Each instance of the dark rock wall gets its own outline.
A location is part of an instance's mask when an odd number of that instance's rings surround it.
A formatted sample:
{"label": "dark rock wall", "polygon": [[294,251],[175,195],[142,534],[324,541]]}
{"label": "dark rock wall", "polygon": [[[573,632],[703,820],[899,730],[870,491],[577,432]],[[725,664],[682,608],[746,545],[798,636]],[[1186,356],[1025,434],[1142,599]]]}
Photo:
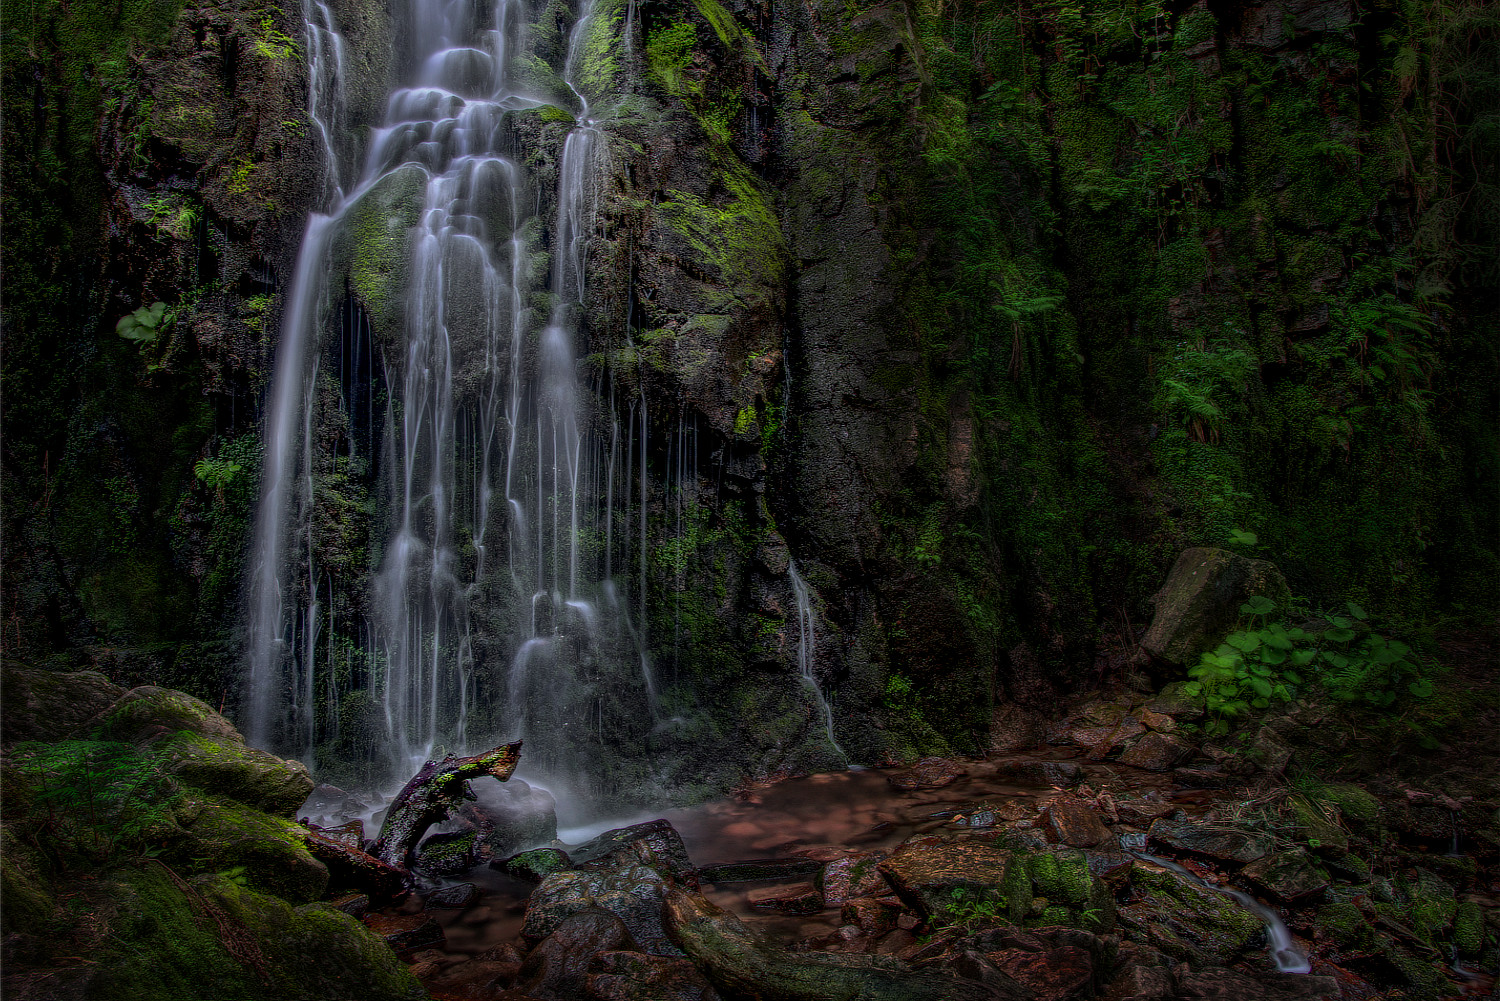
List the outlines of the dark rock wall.
{"label": "dark rock wall", "polygon": [[[830,753],[797,674],[792,559],[815,593],[818,679],[833,698],[838,739],[856,760],[985,747],[992,705],[1016,702],[1045,713],[1057,693],[1120,671],[1177,551],[1246,531],[1312,605],[1352,599],[1409,618],[1494,606],[1496,558],[1495,197],[1480,181],[1494,153],[1496,17],[1479,4],[956,5],[669,2],[599,4],[600,53],[630,23],[630,46],[586,71],[620,98],[607,121],[598,228],[590,248],[590,312],[580,353],[599,414],[649,412],[650,649],[669,693],[676,727],[647,735],[624,717],[606,720],[609,668],[590,678],[596,741],[632,760],[595,791],[700,796],[751,772],[826,766]],[[271,343],[304,221],[322,185],[309,132],[300,21],[263,8],[125,4],[5,12],[5,650],[171,684],[232,705],[238,694],[245,556]],[[330,391],[319,407],[317,565],[338,568],[338,619],[358,623],[381,542],[377,477],[337,461],[340,441],[363,432]],[[350,43],[350,103],[336,145],[351,165],[399,54],[400,20],[380,5],[345,0],[332,11]],[[335,276],[383,344],[399,340],[401,247],[377,213],[352,227]],[[543,246],[565,118],[544,109],[514,116],[514,152],[529,174]],[[558,3],[536,11],[530,39],[536,88],[553,87],[570,12]],[[114,334],[117,319],[156,300],[181,307],[169,332],[143,350]],[[495,608],[477,604],[476,648],[497,680],[513,642]],[[349,754],[365,704],[328,708]],[[412,199],[395,184],[383,204],[399,216]],[[240,466],[217,480],[200,459]]]}

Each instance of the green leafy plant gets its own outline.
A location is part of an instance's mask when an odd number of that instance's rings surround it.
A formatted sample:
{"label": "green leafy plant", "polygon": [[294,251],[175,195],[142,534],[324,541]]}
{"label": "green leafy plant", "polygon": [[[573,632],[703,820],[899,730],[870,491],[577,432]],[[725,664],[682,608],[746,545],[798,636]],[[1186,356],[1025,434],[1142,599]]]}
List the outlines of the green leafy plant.
{"label": "green leafy plant", "polygon": [[225,459],[212,459],[206,458],[198,461],[193,468],[196,479],[215,491],[218,505],[223,506],[225,490],[242,470],[241,464]]}
{"label": "green leafy plant", "polygon": [[87,855],[107,854],[124,845],[141,842],[170,820],[170,807],[181,792],[157,764],[139,754],[131,745],[117,742],[68,740],[50,744],[30,743],[16,745],[8,754],[24,781],[21,797],[7,797],[7,824],[15,820],[33,825],[39,839],[60,853],[81,852]]}
{"label": "green leafy plant", "polygon": [[148,223],[160,232],[165,233],[177,239],[189,239],[201,217],[201,210],[182,196],[155,195],[143,204],[149,214]]}
{"label": "green leafy plant", "polygon": [[297,41],[283,32],[276,26],[275,17],[282,12],[278,9],[272,9],[265,12],[260,22],[258,34],[254,37],[253,42],[256,51],[264,57],[272,60],[295,59],[299,57],[300,50]]}
{"label": "green leafy plant", "polygon": [[992,894],[956,888],[949,893],[949,901],[945,909],[947,925],[969,931],[1003,920],[1004,916],[1001,909],[1002,901]]}
{"label": "green leafy plant", "polygon": [[173,316],[164,302],[157,301],[149,306],[141,307],[119,320],[116,325],[116,332],[120,337],[138,344],[143,348],[155,343],[160,335],[172,322]]}

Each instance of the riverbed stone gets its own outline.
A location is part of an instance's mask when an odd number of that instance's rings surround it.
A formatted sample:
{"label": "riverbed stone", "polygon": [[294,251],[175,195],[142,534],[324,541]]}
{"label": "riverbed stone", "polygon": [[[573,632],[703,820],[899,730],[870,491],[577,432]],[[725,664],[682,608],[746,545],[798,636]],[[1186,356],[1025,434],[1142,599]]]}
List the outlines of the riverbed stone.
{"label": "riverbed stone", "polygon": [[1186,550],[1180,554],[1161,589],[1152,599],[1156,610],[1152,622],[1141,642],[1142,647],[1158,659],[1179,665],[1194,663],[1203,651],[1213,649],[1238,620],[1240,605],[1253,595],[1267,597],[1283,610],[1289,606],[1290,592],[1284,578],[1271,562],[1247,558],[1223,549],[1205,547]]}
{"label": "riverbed stone", "polygon": [[1076,797],[1068,796],[1058,796],[1049,802],[1043,813],[1043,821],[1049,837],[1053,841],[1073,847],[1093,847],[1111,839],[1111,834],[1096,811],[1086,803]]}
{"label": "riverbed stone", "polygon": [[1240,875],[1259,888],[1282,902],[1293,903],[1323,892],[1330,885],[1327,877],[1318,871],[1313,859],[1301,847],[1274,853],[1246,865]]}
{"label": "riverbed stone", "polygon": [[585,908],[570,915],[549,935],[537,943],[526,957],[516,977],[516,988],[541,998],[571,999],[583,996],[588,968],[596,955],[608,951],[635,948],[625,924],[616,915],[597,908]]}
{"label": "riverbed stone", "polygon": [[1131,899],[1118,907],[1118,918],[1125,931],[1176,960],[1198,964],[1226,964],[1249,950],[1263,935],[1263,925],[1259,919],[1226,895],[1201,886],[1167,868],[1137,859],[1130,871]]}
{"label": "riverbed stone", "polygon": [[876,896],[890,891],[886,881],[878,869],[878,865],[887,855],[882,852],[858,854],[826,863],[816,881],[827,906],[838,906],[853,898]]}
{"label": "riverbed stone", "polygon": [[[1021,861],[1030,883],[1031,894],[1036,898],[1048,900],[1049,906],[1063,908],[1059,923],[1086,928],[1089,933],[1113,931],[1115,924],[1115,902],[1113,890],[1092,869],[1088,853],[1063,849],[1025,855]],[[1041,923],[1051,923],[1049,918]]]}
{"label": "riverbed stone", "polygon": [[568,849],[568,853],[581,868],[605,870],[622,865],[642,864],[654,869],[664,877],[695,888],[697,877],[681,835],[665,820],[654,821],[609,831],[581,845]]}
{"label": "riverbed stone", "polygon": [[552,874],[543,879],[528,899],[521,935],[529,941],[536,942],[550,935],[572,914],[594,908],[609,911],[623,922],[640,948],[653,955],[679,956],[680,952],[668,940],[661,926],[661,903],[670,883],[657,870],[637,862],[607,869],[573,870]]}
{"label": "riverbed stone", "polygon": [[846,901],[840,911],[840,919],[846,924],[854,926],[871,939],[877,939],[896,928],[901,906],[892,900],[867,897]]}
{"label": "riverbed stone", "polygon": [[605,951],[594,956],[586,980],[586,996],[594,1001],[720,1001],[721,997],[690,960],[659,957],[631,951]]}
{"label": "riverbed stone", "polygon": [[985,958],[1006,974],[1032,991],[1037,1001],[1068,1001],[1089,996],[1093,993],[1094,967],[1092,958],[1087,951],[1074,947],[1059,947],[1041,953],[1014,949],[999,950],[985,954]]}
{"label": "riverbed stone", "polygon": [[406,956],[423,949],[440,948],[446,944],[446,936],[441,926],[428,914],[396,914],[370,913],[363,918],[363,923],[380,937],[399,955]]}
{"label": "riverbed stone", "polygon": [[806,915],[818,913],[824,906],[824,896],[809,882],[787,886],[775,886],[751,890],[747,896],[751,907],[762,910],[771,910],[790,915]]}
{"label": "riverbed stone", "polygon": [[1191,968],[1178,972],[1176,997],[1185,1001],[1200,999],[1220,999],[1228,1001],[1334,1001],[1341,997],[1336,978],[1329,976],[1306,975],[1296,976],[1219,968]]}
{"label": "riverbed stone", "polygon": [[433,834],[424,839],[414,852],[413,867],[427,873],[438,876],[453,875],[467,871],[477,863],[477,846],[478,832],[472,829]]}
{"label": "riverbed stone", "polygon": [[910,791],[942,788],[953,783],[964,774],[962,766],[950,760],[937,757],[927,757],[916,762],[909,770],[891,775],[887,779],[896,789]]}
{"label": "riverbed stone", "polygon": [[571,859],[567,853],[554,848],[543,848],[521,853],[502,860],[491,861],[490,866],[516,878],[529,882],[536,883],[554,873],[570,870],[574,867]]}
{"label": "riverbed stone", "polygon": [[908,844],[877,865],[879,871],[903,902],[929,919],[946,919],[962,901],[992,901],[1002,915],[1008,914],[1017,921],[1030,902],[1029,886],[1024,867],[1014,863],[1016,853],[976,841],[933,844]]}
{"label": "riverbed stone", "polygon": [[1119,758],[1119,763],[1151,771],[1168,771],[1191,755],[1192,749],[1173,736],[1153,731],[1147,733],[1129,746]]}
{"label": "riverbed stone", "polygon": [[458,883],[438,888],[428,894],[424,901],[424,906],[427,910],[458,909],[466,908],[477,902],[481,895],[478,887],[471,883]]}
{"label": "riverbed stone", "polygon": [[1271,851],[1272,841],[1267,837],[1242,831],[1211,828],[1190,820],[1179,820],[1163,818],[1154,822],[1149,829],[1148,838],[1151,842],[1165,845],[1175,850],[1205,857],[1221,862],[1243,864],[1263,858]]}

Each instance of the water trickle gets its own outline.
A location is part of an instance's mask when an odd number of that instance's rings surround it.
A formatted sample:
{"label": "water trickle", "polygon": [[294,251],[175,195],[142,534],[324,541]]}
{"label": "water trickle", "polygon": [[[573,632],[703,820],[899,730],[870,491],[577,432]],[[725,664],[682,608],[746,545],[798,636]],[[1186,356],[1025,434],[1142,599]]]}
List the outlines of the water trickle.
{"label": "water trickle", "polygon": [[794,561],[789,561],[788,572],[796,603],[798,626],[798,639],[797,652],[799,669],[802,681],[813,695],[824,722],[826,735],[829,743],[839,758],[847,764],[849,759],[837,742],[834,735],[832,708],[817,682],[812,668],[816,652],[816,640],[814,628],[814,613],[811,604],[809,588],[798,572]]}
{"label": "water trickle", "polygon": [[1175,862],[1128,847],[1130,854],[1168,869],[1198,885],[1229,896],[1255,915],[1265,924],[1270,957],[1279,973],[1308,974],[1311,969],[1310,960],[1295,945],[1289,930],[1278,914],[1246,893],[1206,882]]}

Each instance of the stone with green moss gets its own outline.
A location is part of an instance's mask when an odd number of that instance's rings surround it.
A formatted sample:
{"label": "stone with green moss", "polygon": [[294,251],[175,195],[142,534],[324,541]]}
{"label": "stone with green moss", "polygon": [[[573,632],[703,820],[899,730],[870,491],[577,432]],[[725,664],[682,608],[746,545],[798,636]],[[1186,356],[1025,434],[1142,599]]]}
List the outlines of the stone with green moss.
{"label": "stone with green moss", "polygon": [[1090,931],[1112,931],[1115,924],[1115,902],[1113,892],[1090,871],[1086,857],[1082,852],[1050,851],[1026,855],[1022,864],[1030,879],[1032,893],[1071,908],[1074,914],[1069,920],[1043,923],[1078,924]]}
{"label": "stone with green moss", "polygon": [[310,795],[314,785],[305,767],[299,762],[286,760],[234,741],[218,740],[183,731],[153,748],[165,771],[183,782],[215,795],[227,797],[274,815],[290,816]]}
{"label": "stone with green moss", "polygon": [[1368,834],[1378,830],[1380,818],[1380,804],[1376,798],[1361,786],[1350,783],[1335,783],[1320,787],[1316,794],[1316,798],[1335,806],[1344,820],[1359,832]]}
{"label": "stone with green moss", "polygon": [[1452,939],[1454,945],[1463,956],[1477,957],[1482,950],[1485,937],[1483,913],[1478,903],[1472,900],[1463,900],[1458,903],[1453,922]]}
{"label": "stone with green moss", "polygon": [[1259,919],[1227,896],[1205,888],[1165,868],[1138,860],[1131,867],[1130,880],[1134,892],[1130,902],[1119,907],[1118,916],[1121,925],[1168,955],[1186,962],[1225,965],[1251,948],[1264,931]]}
{"label": "stone with green moss", "polygon": [[1322,905],[1317,910],[1314,925],[1317,936],[1333,942],[1344,952],[1367,953],[1376,947],[1376,939],[1374,930],[1358,907],[1350,902],[1336,901]]}
{"label": "stone with green moss", "polygon": [[195,872],[220,872],[241,869],[251,888],[297,903],[312,901],[321,896],[329,884],[329,870],[309,852],[303,836],[304,828],[225,798],[192,796],[184,799],[175,809],[176,822],[187,837],[170,848],[167,855],[172,864]]}

